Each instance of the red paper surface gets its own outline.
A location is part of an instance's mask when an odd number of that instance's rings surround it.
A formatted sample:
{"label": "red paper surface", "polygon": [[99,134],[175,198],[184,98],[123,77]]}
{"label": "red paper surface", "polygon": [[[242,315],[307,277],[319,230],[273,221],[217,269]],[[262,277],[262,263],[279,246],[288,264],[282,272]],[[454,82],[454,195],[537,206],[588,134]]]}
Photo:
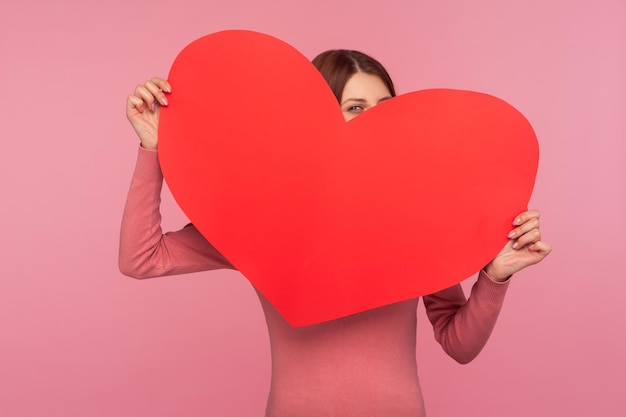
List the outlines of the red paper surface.
{"label": "red paper surface", "polygon": [[503,247],[514,216],[526,209],[534,183],[538,162],[538,146],[532,127],[521,113],[499,98],[475,92],[441,89],[412,92],[385,102],[345,123],[339,105],[320,74],[303,55],[287,44],[268,35],[245,31],[224,31],[198,39],[185,48],[175,60],[168,78],[173,88],[168,107],[162,109],[159,131],[159,151],[163,172],[175,199],[201,233],[262,293],[293,326],[314,324],[441,290],[462,281],[485,266]]}

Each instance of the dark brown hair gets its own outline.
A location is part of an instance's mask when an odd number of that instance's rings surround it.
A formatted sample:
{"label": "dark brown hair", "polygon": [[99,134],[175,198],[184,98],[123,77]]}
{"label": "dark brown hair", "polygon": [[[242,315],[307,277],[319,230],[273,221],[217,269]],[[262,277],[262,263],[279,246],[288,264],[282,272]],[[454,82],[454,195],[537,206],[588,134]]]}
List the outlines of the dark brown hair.
{"label": "dark brown hair", "polygon": [[350,78],[357,72],[361,72],[377,76],[381,79],[388,89],[392,97],[396,96],[395,90],[391,79],[388,73],[381,63],[375,59],[359,51],[339,49],[341,50],[330,50],[323,52],[313,59],[312,63],[321,73],[329,85],[338,102],[340,102],[345,85]]}

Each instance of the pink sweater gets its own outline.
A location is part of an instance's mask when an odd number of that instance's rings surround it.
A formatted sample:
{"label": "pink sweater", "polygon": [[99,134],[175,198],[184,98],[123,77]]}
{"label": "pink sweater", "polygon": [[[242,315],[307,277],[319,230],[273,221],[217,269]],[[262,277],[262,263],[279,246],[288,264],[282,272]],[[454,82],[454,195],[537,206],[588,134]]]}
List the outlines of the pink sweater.
{"label": "pink sweater", "polygon": [[[272,361],[272,380],[265,417],[381,416],[416,417],[425,415],[423,400],[418,379],[415,349],[416,345],[416,310],[418,299],[408,300],[317,325],[292,328],[263,296],[258,294],[265,313],[271,343]],[[140,149],[122,221],[119,262],[122,273],[137,278],[145,278],[233,267],[191,224],[178,231],[163,234],[161,229],[160,196],[163,181],[156,152]],[[436,339],[450,356],[461,363],[468,363],[478,354],[491,335],[509,283],[497,283],[481,272],[467,302],[460,285],[423,297],[428,317],[432,323]]]}

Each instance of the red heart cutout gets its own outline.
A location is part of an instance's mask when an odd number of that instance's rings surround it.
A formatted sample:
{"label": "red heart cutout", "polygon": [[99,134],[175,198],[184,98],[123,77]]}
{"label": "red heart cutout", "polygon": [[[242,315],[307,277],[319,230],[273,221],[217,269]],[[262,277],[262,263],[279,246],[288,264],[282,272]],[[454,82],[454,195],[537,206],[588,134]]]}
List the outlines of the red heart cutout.
{"label": "red heart cutout", "polygon": [[533,129],[521,113],[500,99],[481,93],[444,89],[417,91],[390,100],[345,123],[339,106],[321,75],[304,56],[287,44],[267,35],[245,31],[224,31],[201,38],[187,46],[175,60],[168,79],[173,86],[169,107],[161,109],[159,152],[163,172],[174,197],[197,228],[262,293],[293,326],[313,324],[441,290],[463,280],[487,264],[504,245],[514,215],[525,210],[532,191],[538,163],[538,147]]}

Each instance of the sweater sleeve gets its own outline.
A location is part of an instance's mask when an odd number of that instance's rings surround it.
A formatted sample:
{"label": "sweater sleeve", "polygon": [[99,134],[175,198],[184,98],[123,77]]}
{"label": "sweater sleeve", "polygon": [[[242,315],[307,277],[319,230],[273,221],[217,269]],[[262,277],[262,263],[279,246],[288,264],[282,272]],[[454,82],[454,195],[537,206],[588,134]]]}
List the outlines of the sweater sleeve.
{"label": "sweater sleeve", "polygon": [[224,268],[235,269],[199,232],[192,224],[174,232],[162,233],[160,207],[163,178],[160,168],[157,152],[145,149],[140,147],[136,165],[123,214],[120,237],[119,256],[119,269],[123,274],[136,278],[146,278],[187,273]]}
{"label": "sweater sleeve", "polygon": [[494,327],[502,306],[505,295],[509,285],[509,280],[503,283],[493,281],[481,270],[476,283],[472,288],[470,298],[466,299],[460,284],[424,297],[424,302],[427,314],[433,326],[435,338],[441,345],[445,352],[459,363],[468,363],[476,357],[485,345]]}

